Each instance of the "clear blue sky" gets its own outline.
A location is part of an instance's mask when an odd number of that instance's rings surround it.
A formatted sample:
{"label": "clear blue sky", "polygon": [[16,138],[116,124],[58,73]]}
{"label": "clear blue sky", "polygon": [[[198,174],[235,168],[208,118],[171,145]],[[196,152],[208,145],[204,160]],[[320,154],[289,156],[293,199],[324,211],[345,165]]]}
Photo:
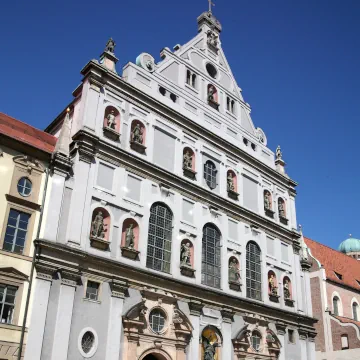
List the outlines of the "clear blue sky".
{"label": "clear blue sky", "polygon": [[[298,221],[302,224],[306,235],[335,248],[350,233],[360,239],[359,142],[360,128],[359,119],[360,79],[360,0],[354,0],[216,0],[214,12],[223,25],[222,44],[231,67],[246,100],[251,104],[254,123],[265,130],[271,149],[281,144],[289,175],[299,183],[297,202]],[[41,0],[27,1],[13,0],[2,3],[0,16],[1,72],[1,88],[0,111],[43,129],[72,98],[71,94],[80,81],[80,69],[92,58],[98,58],[110,36],[117,41],[116,53],[119,59],[118,70],[129,61],[134,61],[140,52],[149,52],[158,60],[161,48],[185,43],[196,34],[196,17],[209,6],[206,0],[165,1],[161,0],[115,1],[47,1]]]}

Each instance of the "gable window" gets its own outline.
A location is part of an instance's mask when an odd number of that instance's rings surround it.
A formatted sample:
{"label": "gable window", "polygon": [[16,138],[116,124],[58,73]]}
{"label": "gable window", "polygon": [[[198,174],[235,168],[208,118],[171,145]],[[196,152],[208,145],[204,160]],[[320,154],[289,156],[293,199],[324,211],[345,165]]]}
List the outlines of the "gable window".
{"label": "gable window", "polygon": [[4,250],[16,253],[22,254],[24,248],[28,227],[30,216],[30,214],[25,213],[18,211],[14,209],[10,209],[10,211],[6,230],[3,247]]}
{"label": "gable window", "polygon": [[147,252],[147,267],[156,270],[169,273],[170,271],[171,250],[172,228],[172,220],[173,216],[169,208],[165,204],[157,203],[151,206],[150,213]]}
{"label": "gable window", "polygon": [[26,197],[30,195],[31,193],[32,187],[32,183],[28,178],[24,177],[23,177],[18,181],[17,188],[17,189],[20,195]]}
{"label": "gable window", "polygon": [[90,300],[92,300],[97,301],[99,296],[99,288],[100,284],[96,282],[88,280],[87,282],[86,295],[85,297]]}
{"label": "gable window", "polygon": [[189,84],[187,85],[194,87],[192,88],[196,88],[196,82],[197,78],[196,74],[192,72],[189,70],[187,70],[186,75],[186,84]]}
{"label": "gable window", "polygon": [[212,224],[208,224],[203,227],[202,248],[202,284],[203,284],[217,288],[220,288],[221,272],[221,265],[220,242],[220,232]]}
{"label": "gable window", "polygon": [[229,97],[227,97],[227,105],[226,107],[227,111],[232,112],[230,113],[235,114],[235,101],[233,100]]}
{"label": "gable window", "polygon": [[339,301],[340,301],[338,297],[336,295],[333,299],[333,312],[335,316],[339,316]]}
{"label": "gable window", "polygon": [[0,323],[12,324],[15,303],[15,299],[17,290],[17,288],[13,286],[9,286],[4,284],[0,284]]}
{"label": "gable window", "polygon": [[215,189],[217,184],[216,178],[217,174],[216,166],[215,165],[212,161],[208,160],[204,165],[204,178],[206,182],[210,189]]}
{"label": "gable window", "polygon": [[246,279],[247,297],[252,299],[261,300],[261,251],[258,245],[253,242],[249,242],[246,247]]}
{"label": "gable window", "polygon": [[354,302],[352,305],[353,318],[355,321],[359,321],[358,318],[359,318],[358,315],[358,308],[359,308],[358,304]]}

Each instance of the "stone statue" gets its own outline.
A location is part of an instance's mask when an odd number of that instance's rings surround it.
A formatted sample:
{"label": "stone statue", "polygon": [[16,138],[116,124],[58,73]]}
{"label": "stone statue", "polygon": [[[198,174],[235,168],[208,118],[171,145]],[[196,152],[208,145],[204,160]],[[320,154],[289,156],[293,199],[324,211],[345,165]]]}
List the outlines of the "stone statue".
{"label": "stone statue", "polygon": [[107,120],[107,127],[113,129],[115,129],[116,123],[116,118],[114,114],[115,114],[114,108],[113,110],[112,108],[109,114],[108,114],[106,118]]}
{"label": "stone statue", "polygon": [[105,232],[106,230],[105,228],[104,219],[102,211],[98,211],[98,212],[94,219],[92,223],[91,232],[91,236],[97,238],[101,238],[102,240],[105,236]]}
{"label": "stone statue", "polygon": [[187,243],[183,243],[181,246],[181,251],[180,255],[181,259],[181,266],[191,266],[191,262],[190,261],[191,257],[190,244],[188,241]]}
{"label": "stone statue", "polygon": [[288,300],[291,299],[291,295],[289,285],[289,280],[287,279],[286,278],[284,284],[283,288],[284,294],[284,298]]}
{"label": "stone statue", "polygon": [[215,47],[216,49],[218,46],[218,36],[212,31],[208,31],[207,36],[207,43],[211,46]]}
{"label": "stone statue", "polygon": [[229,282],[235,282],[239,283],[240,281],[240,272],[239,272],[237,260],[234,257],[229,264],[228,274],[229,278]]}
{"label": "stone statue", "polygon": [[271,210],[271,196],[269,192],[267,191],[265,191],[264,194],[264,208],[267,210]]}
{"label": "stone statue", "polygon": [[272,273],[269,279],[270,294],[274,296],[277,296],[278,294],[278,289],[276,285],[276,280],[273,274]]}
{"label": "stone statue", "polygon": [[282,154],[280,146],[278,145],[276,149],[276,160],[281,160],[282,158]]}
{"label": "stone statue", "polygon": [[134,238],[135,238],[133,230],[133,224],[130,224],[128,228],[126,229],[125,240],[125,247],[128,248],[134,248]]}
{"label": "stone statue", "polygon": [[216,91],[215,87],[212,84],[210,87],[209,85],[208,92],[208,101],[215,102],[216,102],[214,96],[214,95]]}
{"label": "stone statue", "polygon": [[287,217],[285,215],[284,203],[280,198],[278,201],[278,206],[279,216],[283,218]]}
{"label": "stone statue", "polygon": [[204,354],[204,360],[213,360],[215,359],[216,349],[219,346],[217,342],[215,342],[211,343],[207,338],[203,336],[203,340]]}
{"label": "stone statue", "polygon": [[112,53],[114,53],[114,50],[116,45],[115,41],[111,38],[110,38],[107,43],[106,46],[105,51]]}
{"label": "stone statue", "polygon": [[143,143],[143,130],[139,123],[137,123],[132,131],[132,141],[134,142],[142,145]]}
{"label": "stone statue", "polygon": [[186,150],[186,151],[183,156],[183,167],[184,169],[188,169],[192,170],[192,164],[193,158],[189,150]]}
{"label": "stone statue", "polygon": [[275,342],[275,339],[270,330],[269,329],[267,330],[266,341],[267,343],[271,344]]}
{"label": "stone statue", "polygon": [[227,178],[227,191],[235,191],[235,188],[232,174],[229,171]]}

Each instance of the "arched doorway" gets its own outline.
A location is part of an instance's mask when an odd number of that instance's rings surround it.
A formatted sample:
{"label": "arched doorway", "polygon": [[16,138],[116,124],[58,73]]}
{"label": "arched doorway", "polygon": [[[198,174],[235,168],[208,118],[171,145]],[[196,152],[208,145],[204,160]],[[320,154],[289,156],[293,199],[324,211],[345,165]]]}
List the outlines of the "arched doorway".
{"label": "arched doorway", "polygon": [[151,353],[147,355],[141,360],[167,360],[167,358],[161,354],[159,353]]}

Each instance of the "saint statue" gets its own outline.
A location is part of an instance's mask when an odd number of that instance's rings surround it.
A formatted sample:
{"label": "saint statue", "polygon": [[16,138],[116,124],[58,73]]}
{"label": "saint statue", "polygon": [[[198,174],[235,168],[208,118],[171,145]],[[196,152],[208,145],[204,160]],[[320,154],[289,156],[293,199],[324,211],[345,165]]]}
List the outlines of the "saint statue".
{"label": "saint statue", "polygon": [[190,257],[191,259],[190,248],[190,244],[188,241],[187,243],[183,243],[181,246],[181,250],[180,254],[181,260],[181,266],[191,266]]}
{"label": "saint statue", "polygon": [[289,285],[289,280],[287,279],[286,278],[284,284],[283,288],[284,294],[284,298],[288,300],[292,298],[291,297]]}
{"label": "saint statue", "polygon": [[116,45],[115,41],[111,38],[110,38],[107,43],[106,46],[105,51],[112,53],[114,53],[114,50]]}
{"label": "saint statue", "polygon": [[271,196],[269,192],[267,191],[265,191],[264,194],[264,208],[267,210],[271,210]]}
{"label": "saint statue", "polygon": [[279,199],[278,202],[278,206],[279,216],[283,218],[287,217],[285,215],[284,203],[283,201]]}
{"label": "saint statue", "polygon": [[235,282],[239,283],[240,281],[240,273],[238,268],[238,264],[235,258],[233,258],[230,263],[229,265],[228,274],[229,278],[229,282]]}
{"label": "saint statue", "polygon": [[214,95],[216,91],[215,87],[212,84],[210,87],[209,85],[208,92],[208,101],[212,102],[216,102],[214,96]]}
{"label": "saint statue", "polygon": [[186,151],[183,156],[183,167],[184,169],[188,169],[192,170],[192,162],[193,158],[189,150],[186,150]]}
{"label": "saint statue", "polygon": [[142,145],[143,143],[143,130],[139,123],[137,123],[132,131],[131,138],[132,138],[132,142],[137,143]]}
{"label": "saint statue", "polygon": [[98,212],[94,219],[92,223],[91,232],[91,236],[97,238],[102,238],[102,240],[105,236],[105,232],[106,230],[105,228],[104,219],[102,211],[98,211]]}
{"label": "saint statue", "polygon": [[208,44],[216,48],[218,47],[218,37],[214,32],[210,31],[208,31],[207,36],[208,36],[207,41]]}
{"label": "saint statue", "polygon": [[276,160],[281,160],[282,158],[282,154],[280,146],[278,145],[276,149]]}
{"label": "saint statue", "polygon": [[269,279],[270,294],[274,296],[277,296],[278,294],[278,289],[276,285],[276,280],[273,274],[272,273]]}
{"label": "saint statue", "polygon": [[216,349],[219,346],[217,342],[215,342],[211,343],[207,338],[203,336],[203,340],[204,354],[204,360],[213,360],[215,359]]}
{"label": "saint statue", "polygon": [[115,129],[116,123],[116,118],[114,114],[115,114],[114,108],[113,110],[112,108],[109,114],[108,114],[106,118],[107,120],[107,127],[113,129]]}
{"label": "saint statue", "polygon": [[125,240],[125,247],[128,248],[134,248],[134,238],[135,238],[133,230],[133,224],[130,224],[128,228],[126,229]]}
{"label": "saint statue", "polygon": [[232,174],[229,171],[227,178],[227,191],[230,192],[228,191],[233,191],[234,193],[235,189],[235,188]]}

